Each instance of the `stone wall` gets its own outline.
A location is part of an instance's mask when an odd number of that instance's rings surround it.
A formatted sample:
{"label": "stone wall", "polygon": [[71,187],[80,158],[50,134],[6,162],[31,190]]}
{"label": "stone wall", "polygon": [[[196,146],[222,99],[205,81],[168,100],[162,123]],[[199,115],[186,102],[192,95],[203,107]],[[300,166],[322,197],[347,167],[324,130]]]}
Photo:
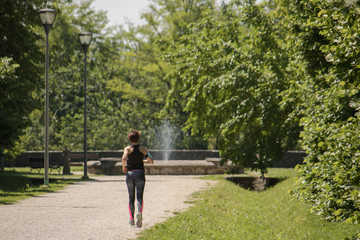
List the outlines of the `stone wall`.
{"label": "stone wall", "polygon": [[[203,160],[206,158],[219,158],[219,151],[215,150],[174,150],[170,152],[168,160]],[[167,153],[163,150],[149,150],[154,159],[159,160],[165,160],[165,153]]]}
{"label": "stone wall", "polygon": [[[170,154],[169,160],[203,160],[206,158],[219,158],[219,151],[215,150],[173,150]],[[274,164],[274,167],[281,168],[293,168],[298,164],[302,164],[303,160],[306,155],[304,151],[290,151],[285,154],[281,161]],[[44,157],[44,151],[29,151],[23,153],[14,160],[16,161],[5,161],[5,167],[24,167],[29,166],[29,157]],[[98,153],[100,158],[121,158],[123,151],[121,150],[115,150],[111,151],[89,151],[89,153]],[[49,155],[50,159],[49,158],[50,163],[58,163],[62,165],[64,161],[64,156],[63,152],[59,151],[50,151]],[[164,151],[160,150],[149,150],[155,161],[156,160],[164,160]],[[83,153],[80,151],[70,152],[73,153]]]}
{"label": "stone wall", "polygon": [[[227,166],[221,167],[209,164],[204,164],[205,161],[178,160],[174,160],[166,161],[161,160],[156,162],[157,163],[152,165],[146,164],[144,166],[146,175],[203,175],[220,174],[224,174],[228,168]],[[117,175],[123,175],[122,164],[119,162],[114,163],[110,166],[104,166],[98,161],[90,161],[88,164],[88,172],[92,174]],[[186,164],[186,162],[191,162],[190,164]],[[199,162],[197,164],[193,162]]]}
{"label": "stone wall", "polygon": [[[168,159],[173,160],[203,160],[206,158],[210,158],[219,157],[219,151],[213,150],[172,150]],[[5,164],[6,167],[25,167],[30,165],[29,160],[30,157],[44,157],[44,151],[27,151],[18,156],[13,162],[6,161]],[[88,151],[88,153],[98,153],[100,158],[121,158],[124,150],[102,150],[100,151]],[[50,163],[58,163],[63,166],[64,158],[64,153],[60,151],[49,151],[49,159]],[[156,160],[164,160],[164,155],[165,151],[161,150],[149,150],[155,161]],[[73,153],[84,153],[81,151],[74,151]],[[76,160],[77,162],[82,161],[80,160]]]}

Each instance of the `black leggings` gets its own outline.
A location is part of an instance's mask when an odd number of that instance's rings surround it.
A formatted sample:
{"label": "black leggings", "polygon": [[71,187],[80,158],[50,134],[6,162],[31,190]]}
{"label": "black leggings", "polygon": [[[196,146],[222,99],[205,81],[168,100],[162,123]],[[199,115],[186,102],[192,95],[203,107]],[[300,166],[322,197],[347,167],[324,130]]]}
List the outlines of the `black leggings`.
{"label": "black leggings", "polygon": [[129,207],[130,219],[134,221],[134,217],[135,205],[134,206],[135,199],[135,187],[136,189],[136,193],[138,212],[142,214],[143,208],[143,193],[145,185],[145,176],[144,171],[140,170],[135,170],[133,171],[128,171],[126,177],[126,182],[128,190],[129,196]]}

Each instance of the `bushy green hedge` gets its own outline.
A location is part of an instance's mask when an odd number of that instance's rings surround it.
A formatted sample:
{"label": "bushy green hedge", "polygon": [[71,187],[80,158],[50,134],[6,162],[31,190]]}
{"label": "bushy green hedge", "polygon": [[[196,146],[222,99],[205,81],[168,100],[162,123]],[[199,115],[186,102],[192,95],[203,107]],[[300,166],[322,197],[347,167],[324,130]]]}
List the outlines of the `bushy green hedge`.
{"label": "bushy green hedge", "polygon": [[[360,119],[357,112],[358,108],[357,99],[358,92],[355,85],[344,82],[339,80],[338,84],[331,83],[327,89],[314,87],[309,89],[304,88],[304,93],[307,97],[307,103],[312,104],[303,110],[304,116],[301,120],[301,124],[304,128],[301,134],[302,144],[308,155],[305,160],[305,164],[298,167],[301,172],[301,187],[295,193],[300,197],[309,202],[312,206],[311,210],[315,213],[324,216],[327,220],[334,221],[345,221],[349,223],[360,223],[360,135],[358,134],[360,126]],[[329,82],[330,76],[323,77],[323,82]],[[313,83],[308,86],[314,86],[317,84]]]}
{"label": "bushy green hedge", "polygon": [[298,105],[302,115],[301,124],[304,128],[301,134],[302,144],[308,155],[304,165],[300,167],[302,187],[298,190],[296,194],[312,204],[312,211],[323,216],[328,220],[355,223],[360,223],[360,161],[358,155],[360,151],[358,108],[359,99],[360,55],[358,32],[360,19],[358,11],[360,5],[359,1],[325,1],[321,0],[307,1],[299,1],[281,0],[287,10],[287,23],[292,32],[292,44],[296,58],[303,66],[305,78],[298,79],[297,88],[293,87],[302,100]]}
{"label": "bushy green hedge", "polygon": [[360,176],[359,153],[359,139],[358,130],[360,126],[358,118],[351,118],[348,122],[328,123],[313,123],[309,118],[302,123],[305,125],[307,135],[304,138],[304,142],[309,146],[313,146],[308,151],[309,155],[305,161],[306,164],[300,167],[302,175],[300,179],[302,185],[297,194],[311,203],[313,212],[319,214],[324,215],[327,220],[345,221],[351,223],[360,223]]}

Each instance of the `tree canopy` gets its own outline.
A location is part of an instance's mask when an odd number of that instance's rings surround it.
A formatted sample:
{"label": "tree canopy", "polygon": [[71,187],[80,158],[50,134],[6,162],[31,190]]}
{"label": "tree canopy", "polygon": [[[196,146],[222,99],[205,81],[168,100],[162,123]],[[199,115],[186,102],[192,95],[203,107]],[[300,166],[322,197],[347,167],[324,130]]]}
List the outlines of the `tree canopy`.
{"label": "tree canopy", "polygon": [[30,123],[28,116],[38,103],[37,99],[33,95],[34,92],[39,91],[41,84],[40,63],[43,59],[43,55],[36,43],[41,36],[34,31],[32,26],[38,24],[39,21],[37,9],[44,2],[40,0],[33,1],[11,0],[3,0],[0,9],[0,55],[1,67],[0,90],[1,94],[0,101],[0,145],[6,148],[11,148],[20,135],[22,130]]}
{"label": "tree canopy", "polygon": [[264,173],[273,162],[281,159],[283,152],[296,144],[297,136],[299,130],[298,125],[288,121],[288,116],[292,108],[282,108],[281,104],[283,100],[281,94],[287,87],[286,70],[289,56],[284,53],[284,44],[282,40],[284,33],[274,22],[279,19],[266,14],[267,8],[250,1],[241,4],[235,4],[223,5],[220,13],[207,11],[202,20],[188,26],[187,34],[180,38],[178,42],[173,44],[175,49],[171,56],[171,61],[176,67],[172,76],[178,76],[179,81],[173,86],[173,98],[178,97],[174,93],[182,90],[182,96],[186,97],[185,111],[190,112],[186,128],[192,128],[193,132],[200,131],[209,137],[217,137],[222,156],[244,166],[259,169]]}

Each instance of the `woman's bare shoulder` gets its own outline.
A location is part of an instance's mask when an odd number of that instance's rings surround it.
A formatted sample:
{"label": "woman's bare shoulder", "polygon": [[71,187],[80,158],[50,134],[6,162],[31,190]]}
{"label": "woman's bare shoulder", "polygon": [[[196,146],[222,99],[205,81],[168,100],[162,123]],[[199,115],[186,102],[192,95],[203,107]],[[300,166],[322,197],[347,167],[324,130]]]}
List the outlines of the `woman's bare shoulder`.
{"label": "woman's bare shoulder", "polygon": [[127,151],[125,152],[129,152],[133,151],[133,147],[130,145],[124,148],[124,152]]}
{"label": "woman's bare shoulder", "polygon": [[148,152],[146,148],[141,145],[140,145],[139,149],[141,153],[142,152],[144,154],[146,154]]}

